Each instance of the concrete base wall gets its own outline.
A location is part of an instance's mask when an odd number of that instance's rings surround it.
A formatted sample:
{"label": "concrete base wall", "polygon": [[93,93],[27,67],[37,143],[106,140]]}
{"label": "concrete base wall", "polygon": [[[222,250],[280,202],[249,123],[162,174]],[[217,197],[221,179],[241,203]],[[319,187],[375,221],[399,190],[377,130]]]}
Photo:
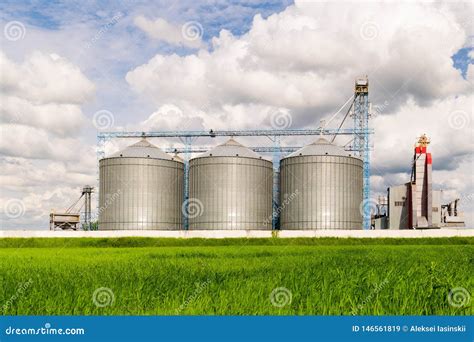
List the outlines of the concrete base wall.
{"label": "concrete base wall", "polygon": [[[196,230],[190,231],[148,231],[144,230],[122,231],[60,231],[38,230],[5,230],[0,232],[0,238],[20,238],[43,237],[49,238],[68,237],[114,238],[123,237],[144,237],[167,238],[268,238],[272,237],[272,231],[246,230],[230,230],[200,231]],[[281,238],[312,237],[369,238],[412,238],[439,237],[474,236],[474,229],[465,229],[439,229],[417,230],[296,230],[278,231],[276,234]]]}

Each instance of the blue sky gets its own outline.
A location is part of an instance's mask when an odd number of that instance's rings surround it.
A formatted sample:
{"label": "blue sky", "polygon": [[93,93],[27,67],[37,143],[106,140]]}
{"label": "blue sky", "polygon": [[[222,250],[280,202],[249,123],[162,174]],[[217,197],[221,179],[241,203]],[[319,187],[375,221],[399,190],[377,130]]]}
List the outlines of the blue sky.
{"label": "blue sky", "polygon": [[[82,23],[86,23],[98,29],[107,22],[107,18],[121,12],[125,15],[132,15],[146,7],[145,13],[152,18],[158,16],[163,17],[172,22],[180,23],[197,19],[205,28],[202,39],[206,41],[219,34],[222,29],[230,30],[234,35],[241,35],[248,31],[254,15],[260,14],[265,18],[274,13],[280,12],[294,2],[288,0],[254,1],[153,1],[150,7],[150,1],[129,0],[123,1],[68,1],[48,0],[26,1],[5,0],[0,3],[0,18],[4,21],[19,20],[28,25],[49,30],[59,30],[67,26]],[[473,47],[465,47],[452,56],[454,65],[464,76],[467,69],[467,65],[474,62],[468,55]],[[178,48],[165,44],[157,46],[156,52],[186,54],[190,50]],[[126,31],[136,31],[135,27],[126,27]]]}
{"label": "blue sky", "polygon": [[453,63],[454,67],[458,69],[462,73],[463,77],[467,77],[466,76],[467,69],[469,64],[473,64],[474,63],[474,59],[473,59],[469,56],[469,52],[474,50],[473,49],[472,47],[461,48],[456,54],[453,55]]}
{"label": "blue sky", "polygon": [[175,22],[185,22],[191,20],[199,20],[206,28],[203,38],[206,40],[217,35],[221,29],[226,29],[237,35],[243,34],[249,29],[253,16],[258,13],[264,17],[282,10],[292,3],[292,1],[183,1],[176,2],[172,1],[86,1],[82,2],[64,1],[50,1],[46,0],[34,1],[24,1],[6,0],[1,3],[2,19],[7,20],[21,20],[30,25],[52,30],[56,30],[73,23],[82,22],[88,22],[94,24],[98,28],[103,24],[103,18],[115,12],[120,12],[127,15],[139,12],[141,8],[146,8],[145,13],[151,17],[159,16]]}

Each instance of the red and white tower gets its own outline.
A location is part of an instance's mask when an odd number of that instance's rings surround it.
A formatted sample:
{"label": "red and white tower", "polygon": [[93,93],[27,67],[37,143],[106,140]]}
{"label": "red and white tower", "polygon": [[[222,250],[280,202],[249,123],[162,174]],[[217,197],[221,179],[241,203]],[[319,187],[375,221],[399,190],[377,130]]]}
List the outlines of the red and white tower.
{"label": "red and white tower", "polygon": [[426,135],[422,135],[415,146],[414,151],[414,156],[411,179],[409,197],[408,195],[409,203],[409,227],[414,228],[427,228],[432,227],[433,223],[432,218],[432,155],[426,151],[430,141]]}

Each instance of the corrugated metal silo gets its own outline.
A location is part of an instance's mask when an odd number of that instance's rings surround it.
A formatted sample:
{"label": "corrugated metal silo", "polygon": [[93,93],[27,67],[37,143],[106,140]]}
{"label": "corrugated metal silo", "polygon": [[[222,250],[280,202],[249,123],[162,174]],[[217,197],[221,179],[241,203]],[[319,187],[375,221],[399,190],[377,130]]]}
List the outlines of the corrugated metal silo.
{"label": "corrugated metal silo", "polygon": [[257,229],[271,229],[272,215],[272,163],[264,159],[256,153],[230,138],[225,144],[220,145],[200,156],[191,160],[189,174],[190,179],[189,196],[189,204],[197,206],[197,210],[189,214],[189,229],[218,230]]}
{"label": "corrugated metal silo", "polygon": [[183,185],[184,165],[148,142],[145,138],[141,141],[128,147],[122,151],[100,160],[99,165],[100,170],[99,217],[99,230],[173,230],[182,229],[182,218],[181,207],[183,199]]}
{"label": "corrugated metal silo", "polygon": [[363,199],[362,191],[363,187],[363,163],[361,159],[352,156],[342,148],[332,144],[324,138],[320,138],[315,142],[293,153],[281,161],[281,171],[280,226],[281,230],[336,229],[362,229],[362,216],[359,208]]}

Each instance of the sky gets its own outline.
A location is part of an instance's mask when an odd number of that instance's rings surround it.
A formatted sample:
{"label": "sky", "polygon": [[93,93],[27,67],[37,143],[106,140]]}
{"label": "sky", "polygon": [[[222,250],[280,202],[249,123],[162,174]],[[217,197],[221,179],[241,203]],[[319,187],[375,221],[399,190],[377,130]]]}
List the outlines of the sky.
{"label": "sky", "polygon": [[[417,137],[425,133],[431,138],[434,188],[442,190],[445,203],[459,197],[469,226],[474,224],[473,148],[474,144],[473,122],[474,36],[472,2],[434,2],[276,1],[80,1],[5,1],[0,2],[0,113],[0,161],[0,229],[48,229],[50,209],[64,210],[79,197],[81,187],[87,184],[97,185],[96,137],[98,131],[143,131],[189,129],[316,128],[352,96],[355,77],[367,75],[370,83],[371,125],[374,129],[371,184],[371,196],[385,195],[387,187],[409,181],[413,148]],[[290,137],[282,140],[283,145],[303,145],[311,142],[311,138]],[[106,145],[106,153],[113,153],[132,141],[114,140]],[[271,144],[266,137],[239,139],[247,145]],[[180,140],[154,140],[161,147],[180,146]],[[196,143],[200,146],[222,142],[203,140]],[[337,117],[329,126],[336,127],[342,117]],[[340,137],[335,141],[342,145],[348,138]]]}

